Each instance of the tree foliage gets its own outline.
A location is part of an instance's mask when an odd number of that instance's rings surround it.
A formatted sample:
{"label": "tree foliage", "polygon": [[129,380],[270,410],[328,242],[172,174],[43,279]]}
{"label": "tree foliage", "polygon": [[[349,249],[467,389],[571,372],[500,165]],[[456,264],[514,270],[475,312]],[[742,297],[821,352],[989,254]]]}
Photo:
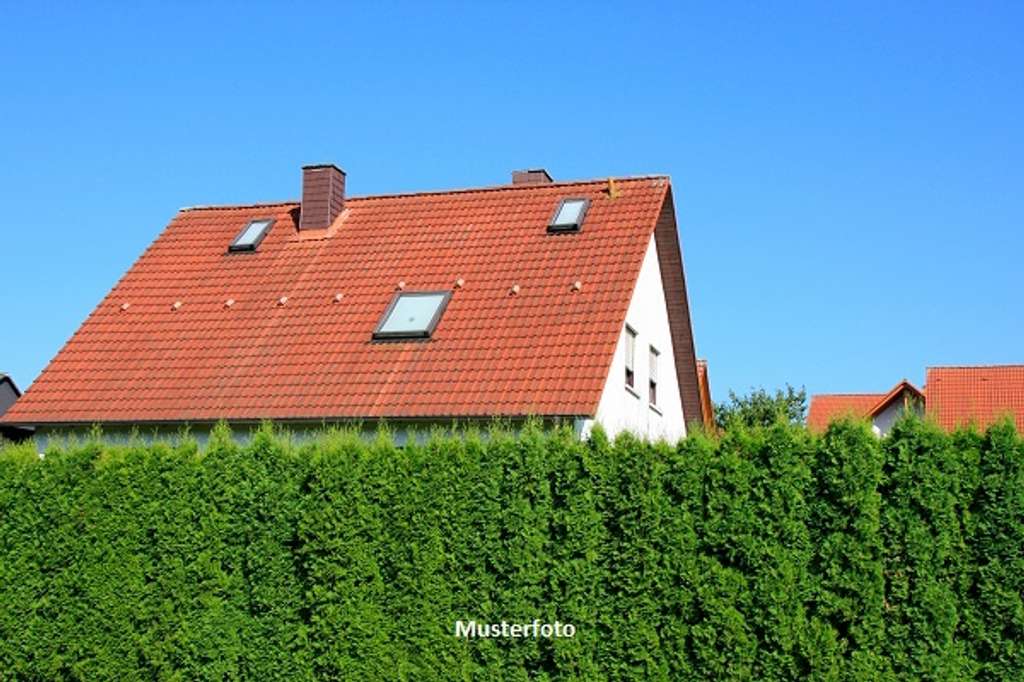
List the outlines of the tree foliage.
{"label": "tree foliage", "polygon": [[[880,441],[862,423],[838,422],[820,437],[781,419],[762,427],[735,421],[719,436],[697,435],[673,445],[595,434],[582,444],[569,429],[432,433],[400,449],[384,431],[370,442],[357,432],[331,431],[316,440],[293,441],[266,424],[241,446],[222,425],[203,449],[187,437],[173,443],[105,444],[100,437],[38,457],[28,444],[0,450],[0,680],[290,680],[341,679],[410,680],[640,679],[645,680],[1019,680],[1024,676],[1024,446],[1010,424],[949,435],[908,416]],[[454,636],[455,620],[530,622],[574,623],[575,638],[467,639]]]}
{"label": "tree foliage", "polygon": [[793,424],[803,424],[807,408],[807,397],[805,388],[796,389],[788,384],[784,389],[777,389],[773,395],[763,388],[752,389],[750,393],[741,396],[730,390],[728,400],[717,404],[714,410],[716,424],[721,430],[736,425],[742,425],[748,427],[769,427],[778,422]]}

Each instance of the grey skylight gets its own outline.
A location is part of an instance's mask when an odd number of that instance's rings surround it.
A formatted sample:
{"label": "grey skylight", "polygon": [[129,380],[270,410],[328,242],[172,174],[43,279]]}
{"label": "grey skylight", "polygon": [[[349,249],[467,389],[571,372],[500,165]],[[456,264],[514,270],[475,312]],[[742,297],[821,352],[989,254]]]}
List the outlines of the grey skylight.
{"label": "grey skylight", "polygon": [[392,300],[373,335],[374,339],[423,338],[429,338],[437,325],[451,296],[451,292],[400,292]]}
{"label": "grey skylight", "polygon": [[261,218],[250,221],[234,240],[229,247],[229,251],[251,251],[256,249],[259,244],[267,234],[274,221],[271,219],[265,219]]}
{"label": "grey skylight", "polygon": [[549,232],[557,232],[578,231],[581,227],[586,211],[589,205],[589,200],[584,198],[567,198],[560,202],[548,227]]}

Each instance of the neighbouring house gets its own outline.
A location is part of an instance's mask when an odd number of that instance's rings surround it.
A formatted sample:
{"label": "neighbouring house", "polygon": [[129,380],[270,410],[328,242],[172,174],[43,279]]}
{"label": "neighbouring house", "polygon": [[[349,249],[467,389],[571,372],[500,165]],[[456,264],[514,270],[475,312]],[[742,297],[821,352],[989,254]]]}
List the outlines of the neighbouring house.
{"label": "neighbouring house", "polygon": [[2,416],[15,402],[21,395],[20,391],[12,378],[4,373],[0,373],[0,416]]}
{"label": "neighbouring house", "polygon": [[109,293],[1,422],[35,429],[39,441],[99,424],[107,434],[170,432],[187,425],[200,437],[219,419],[244,427],[269,418],[299,431],[333,423],[360,423],[366,428],[387,420],[400,440],[411,426],[532,417],[571,422],[582,437],[599,421],[611,435],[628,430],[651,438],[679,439],[692,424],[711,424],[706,364],[698,367],[670,179],[664,175],[555,183],[544,170],[516,171],[509,186],[362,197],[345,196],[345,173],[332,164],[303,167],[301,202],[183,208]]}
{"label": "neighbouring house", "polygon": [[812,396],[807,421],[811,429],[824,430],[832,420],[844,416],[870,419],[876,435],[885,435],[902,412],[908,409],[931,418],[942,428],[948,430],[972,424],[984,428],[1005,417],[1012,418],[1018,429],[1024,432],[1024,365],[1002,366],[956,366],[927,368],[925,385],[920,391],[904,379],[886,394],[821,394]]}
{"label": "neighbouring house", "polygon": [[[4,373],[0,373],[0,417],[2,417],[21,395],[20,391],[12,378]],[[27,430],[0,424],[0,437],[12,440],[19,440],[31,434],[31,432]]]}
{"label": "neighbouring house", "polygon": [[881,436],[887,434],[897,419],[906,411],[912,411],[920,415],[924,408],[924,394],[906,379],[899,381],[890,391],[883,393],[851,394],[823,394],[813,395],[810,402],[807,421],[809,427],[816,430],[824,430],[832,420],[843,417],[852,417],[858,419],[869,419],[875,434]]}

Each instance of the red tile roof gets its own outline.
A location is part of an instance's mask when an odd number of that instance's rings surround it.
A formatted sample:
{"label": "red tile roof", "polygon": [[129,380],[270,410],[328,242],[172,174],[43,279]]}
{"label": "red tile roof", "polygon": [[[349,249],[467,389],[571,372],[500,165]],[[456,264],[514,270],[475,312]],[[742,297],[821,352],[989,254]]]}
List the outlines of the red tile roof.
{"label": "red tile roof", "polygon": [[[251,419],[396,418],[503,415],[594,415],[644,254],[664,204],[672,199],[667,177],[618,179],[616,197],[609,197],[607,181],[510,186],[486,189],[346,199],[344,212],[329,230],[297,232],[298,203],[182,210],[93,312],[3,421],[23,424]],[[371,343],[371,334],[401,281],[408,290],[453,290],[453,298],[428,342]],[[592,200],[581,233],[552,235],[545,230],[559,198],[583,196]],[[255,253],[227,253],[227,246],[250,219],[270,216],[277,221]],[[700,415],[699,406],[685,406],[689,415]]]}
{"label": "red tile roof", "polygon": [[950,430],[962,425],[973,423],[982,428],[1007,415],[1012,417],[1018,429],[1024,432],[1024,365],[947,367],[931,367],[926,370],[926,414],[933,416],[941,427]]}
{"label": "red tile roof", "polygon": [[830,422],[836,419],[847,416],[859,419],[869,416],[873,407],[886,397],[886,393],[870,393],[866,394],[818,394],[811,397],[807,420],[808,427],[815,430],[824,431]]}

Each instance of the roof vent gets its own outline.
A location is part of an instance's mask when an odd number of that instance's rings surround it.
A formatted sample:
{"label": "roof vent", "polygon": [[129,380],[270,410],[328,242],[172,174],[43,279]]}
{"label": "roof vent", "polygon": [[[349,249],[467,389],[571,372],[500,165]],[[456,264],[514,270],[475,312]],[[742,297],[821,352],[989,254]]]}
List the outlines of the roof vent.
{"label": "roof vent", "polygon": [[512,185],[525,185],[548,184],[553,182],[552,178],[545,169],[529,169],[527,170],[521,170],[513,171],[512,176]]}
{"label": "roof vent", "polygon": [[327,229],[342,211],[344,206],[345,182],[346,173],[333,164],[303,166],[302,202],[300,213],[299,229]]}

